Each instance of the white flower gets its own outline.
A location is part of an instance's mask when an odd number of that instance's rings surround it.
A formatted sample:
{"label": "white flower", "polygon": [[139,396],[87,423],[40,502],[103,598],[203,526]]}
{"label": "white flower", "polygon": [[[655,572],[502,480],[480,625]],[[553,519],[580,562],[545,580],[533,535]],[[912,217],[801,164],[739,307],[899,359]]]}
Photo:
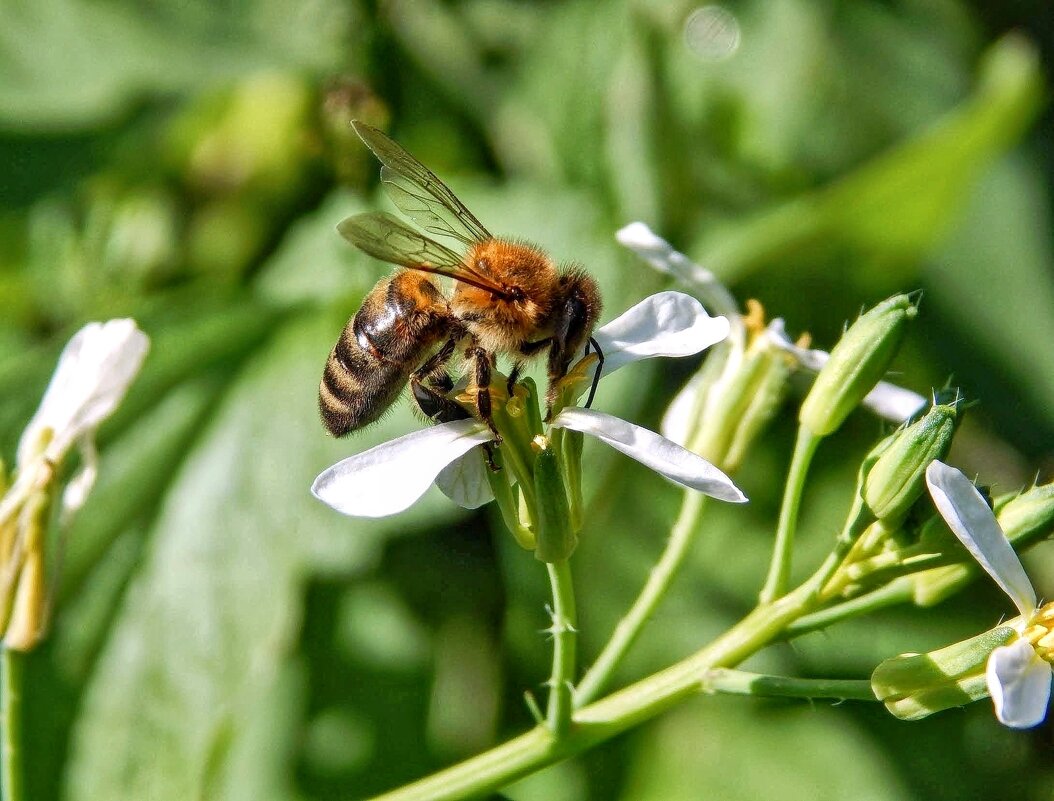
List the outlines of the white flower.
{"label": "white flower", "polygon": [[[729,365],[724,374],[733,375],[748,346],[748,328],[734,297],[715,275],[679,252],[642,222],[633,222],[617,232],[618,241],[638,255],[659,271],[673,276],[694,290],[708,307],[729,319],[730,332],[727,342]],[[880,416],[901,424],[926,404],[925,398],[912,391],[881,381],[864,399],[863,404]],[[692,421],[700,414],[702,403],[698,396],[705,386],[702,373],[697,373],[685,388],[676,396],[663,420],[662,430],[665,435],[683,444],[687,442]],[[761,334],[772,345],[790,354],[799,365],[817,373],[830,356],[827,352],[799,347],[787,337],[782,319],[775,319]]]}
{"label": "white flower", "polygon": [[[83,464],[81,472],[69,482],[63,501],[64,508],[68,513],[83,503],[94,480],[97,462],[94,446],[94,435],[100,424],[115,411],[141,367],[149,346],[149,340],[132,319],[115,319],[105,323],[93,322],[80,329],[66,345],[39,407],[22,434],[17,453],[19,478],[2,505],[13,509],[20,497],[39,479],[37,467],[46,472],[61,462],[76,443],[81,449]],[[7,516],[0,511],[0,520]]]}
{"label": "white flower", "polygon": [[[322,472],[312,486],[312,494],[339,511],[354,516],[378,517],[402,512],[422,496],[433,480],[451,499],[471,509],[492,499],[483,458],[469,450],[493,438],[485,425],[474,419],[441,424],[411,433],[344,460]],[[728,336],[728,320],[709,317],[698,301],[683,293],[665,292],[649,297],[594,333],[604,355],[604,376],[633,361],[659,356],[685,356],[701,351]],[[657,434],[616,417],[591,410],[568,407],[557,414],[549,427],[572,429],[596,437],[676,482],[730,502],[742,502],[747,499],[723,473],[700,457]]]}
{"label": "white flower", "polygon": [[935,460],[927,467],[926,480],[936,507],[950,528],[983,568],[1005,592],[1017,608],[1020,616],[1006,623],[1018,631],[1019,636],[1011,643],[994,649],[988,659],[986,673],[987,686],[1000,722],[1011,728],[1031,728],[1045,719],[1051,691],[1052,667],[1042,656],[1049,656],[1054,639],[1050,634],[1050,606],[1037,609],[1037,596],[1016,554],[996,520],[992,511],[974,486],[961,472]]}

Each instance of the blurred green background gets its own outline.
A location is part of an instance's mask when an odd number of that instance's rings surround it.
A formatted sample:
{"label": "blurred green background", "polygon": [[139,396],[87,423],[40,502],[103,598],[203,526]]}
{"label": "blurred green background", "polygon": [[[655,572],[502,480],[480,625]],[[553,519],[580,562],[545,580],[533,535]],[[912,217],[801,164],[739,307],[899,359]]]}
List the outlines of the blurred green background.
{"label": "blurred green background", "polygon": [[[417,426],[405,403],[373,429],[344,442],[326,438],[316,416],[317,384],[328,352],[347,318],[386,267],[351,250],[333,230],[342,217],[377,205],[377,166],[346,125],[354,117],[382,126],[447,180],[492,232],[530,238],[599,277],[609,319],[662,281],[613,242],[616,228],[639,218],[800,332],[827,348],[859,309],[899,290],[925,289],[922,312],[897,363],[896,380],[923,393],[953,378],[977,404],[959,435],[953,461],[1004,492],[1054,468],[1054,260],[1051,230],[1051,119],[1045,88],[1054,46],[1054,17],[1044,0],[957,2],[953,0],[727,2],[721,11],[688,3],[484,0],[146,1],[43,0],[4,8],[0,46],[0,454],[9,461],[66,338],[87,320],[133,315],[154,341],[147,365],[118,416],[102,429],[102,478],[70,534],[53,637],[32,659],[26,692],[29,797],[35,800],[350,799],[387,789],[474,753],[531,725],[520,695],[548,675],[544,570],[506,534],[490,509],[464,513],[433,491],[407,514],[379,522],[345,519],[309,497],[311,478],[335,460]],[[987,702],[912,724],[895,721],[880,707],[701,698],[584,756],[506,789],[513,801],[736,799],[954,799],[968,797],[1050,799],[1052,726],[1013,734],[996,725]],[[748,610],[762,579],[794,426],[790,407],[736,477],[753,502],[746,508],[711,509],[691,565],[625,665],[624,682],[688,654]],[[680,493],[634,463],[587,446],[591,517],[576,558],[583,657],[594,656],[661,550]],[[937,646],[988,627],[1009,610],[999,591],[984,582],[936,610],[901,609],[769,649],[752,667],[803,674],[863,678],[885,656]],[[882,427],[861,413],[820,454],[803,510],[801,571],[822,554],[845,514],[857,462]],[[651,426],[699,360],[634,367],[603,387],[596,406]],[[1054,593],[1051,549],[1041,545],[1026,561],[1041,597]]]}

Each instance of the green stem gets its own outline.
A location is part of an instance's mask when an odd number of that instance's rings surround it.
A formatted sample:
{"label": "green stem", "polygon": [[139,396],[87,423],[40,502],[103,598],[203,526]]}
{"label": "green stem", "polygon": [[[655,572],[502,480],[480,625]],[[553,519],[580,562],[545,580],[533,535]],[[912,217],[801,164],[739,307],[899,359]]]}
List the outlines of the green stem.
{"label": "green stem", "polygon": [[760,595],[760,602],[764,605],[772,602],[786,591],[790,576],[794,538],[805,481],[812,458],[821,439],[803,425],[799,427],[781,507],[773,555],[766,581]]}
{"label": "green stem", "polygon": [[862,615],[890,606],[911,601],[914,591],[914,585],[910,577],[902,577],[876,590],[822,610],[805,615],[792,622],[783,632],[783,638],[791,639],[813,631],[826,628],[845,619]]}
{"label": "green stem", "polygon": [[777,697],[877,701],[870,680],[806,679],[760,674],[725,668],[715,668],[704,675],[703,684],[706,691],[732,694]]}
{"label": "green stem", "polygon": [[691,549],[706,496],[691,490],[686,490],[679,515],[671,531],[670,538],[660,559],[652,569],[642,591],[624,617],[619,621],[611,638],[579,684],[574,699],[577,708],[595,699],[608,683],[622,658],[636,640],[642,629],[666,594],[673,580]]}
{"label": "green stem", "polygon": [[21,705],[22,697],[23,654],[3,647],[0,659],[0,712],[2,712],[2,722],[0,730],[0,746],[2,753],[0,760],[0,786],[3,801],[21,801],[24,797],[22,759]]}
{"label": "green stem", "polygon": [[713,668],[734,666],[773,640],[792,621],[806,612],[813,596],[806,588],[799,588],[771,605],[757,608],[726,633],[694,655],[576,712],[571,726],[562,738],[557,738],[549,728],[540,726],[491,750],[404,787],[378,797],[374,801],[448,801],[485,795],[517,779],[586,750],[646,721],[704,690],[703,680]]}
{"label": "green stem", "polygon": [[550,677],[546,724],[558,741],[565,736],[571,724],[573,687],[576,664],[577,624],[575,601],[572,577],[568,560],[547,564],[553,596],[552,625],[551,630],[554,642],[552,672]]}

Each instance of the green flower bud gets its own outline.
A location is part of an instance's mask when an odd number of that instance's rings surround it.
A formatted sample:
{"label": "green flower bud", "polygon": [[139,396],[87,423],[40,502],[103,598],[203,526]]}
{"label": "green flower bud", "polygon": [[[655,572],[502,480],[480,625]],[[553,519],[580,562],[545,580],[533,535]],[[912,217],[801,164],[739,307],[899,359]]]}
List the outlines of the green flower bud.
{"label": "green flower bud", "polygon": [[537,542],[535,553],[536,558],[545,562],[558,562],[568,559],[577,545],[577,538],[573,529],[568,501],[557,455],[551,448],[545,448],[537,455],[534,465],[534,483],[537,510],[534,528]]}
{"label": "green flower bud", "polygon": [[891,435],[886,445],[867,473],[863,486],[863,497],[868,508],[878,520],[899,522],[924,491],[926,467],[935,459],[943,458],[950,447],[959,419],[957,403],[933,406],[921,419]]}
{"label": "green flower bud", "polygon": [[901,294],[890,298],[863,314],[846,332],[834,348],[828,361],[819,372],[812,388],[802,405],[799,416],[800,423],[817,436],[826,436],[834,432],[851,412],[875,386],[887,370],[898,348],[906,329],[906,323],[916,315],[917,308],[908,295]]}
{"label": "green flower bud", "polygon": [[883,661],[874,671],[871,679],[874,692],[892,714],[903,720],[918,720],[936,712],[987,697],[988,693],[985,677],[985,668],[988,657],[995,648],[1009,643],[1019,635],[1012,627],[1001,626],[970,639],[927,654],[905,654]]}
{"label": "green flower bud", "polygon": [[1045,536],[1049,536],[1054,528],[1054,482],[1041,486],[1037,486],[1012,496],[1001,498],[996,503],[996,518],[1007,537],[1017,550],[1022,550]]}

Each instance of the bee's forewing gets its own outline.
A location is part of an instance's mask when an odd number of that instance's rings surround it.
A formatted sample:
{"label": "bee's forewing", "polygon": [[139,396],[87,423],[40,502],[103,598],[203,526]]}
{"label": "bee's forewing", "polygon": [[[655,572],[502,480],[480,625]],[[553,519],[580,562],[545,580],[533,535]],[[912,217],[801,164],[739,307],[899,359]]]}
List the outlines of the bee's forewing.
{"label": "bee's forewing", "polygon": [[504,296],[505,291],[488,278],[468,269],[458,254],[406,225],[392,215],[384,212],[371,212],[348,217],[336,226],[338,231],[347,241],[368,254],[384,261],[420,271],[446,276]]}
{"label": "bee's forewing", "polygon": [[443,182],[435,174],[383,133],[359,121],[353,121],[353,128],[382,164],[381,178],[392,201],[410,218],[428,232],[436,235],[452,237],[468,245],[491,239],[491,234]]}
{"label": "bee's forewing", "polygon": [[462,261],[457,254],[406,225],[390,214],[382,212],[371,212],[348,217],[337,225],[338,232],[352,244],[370,255],[387,262],[408,267],[427,265],[453,268]]}

